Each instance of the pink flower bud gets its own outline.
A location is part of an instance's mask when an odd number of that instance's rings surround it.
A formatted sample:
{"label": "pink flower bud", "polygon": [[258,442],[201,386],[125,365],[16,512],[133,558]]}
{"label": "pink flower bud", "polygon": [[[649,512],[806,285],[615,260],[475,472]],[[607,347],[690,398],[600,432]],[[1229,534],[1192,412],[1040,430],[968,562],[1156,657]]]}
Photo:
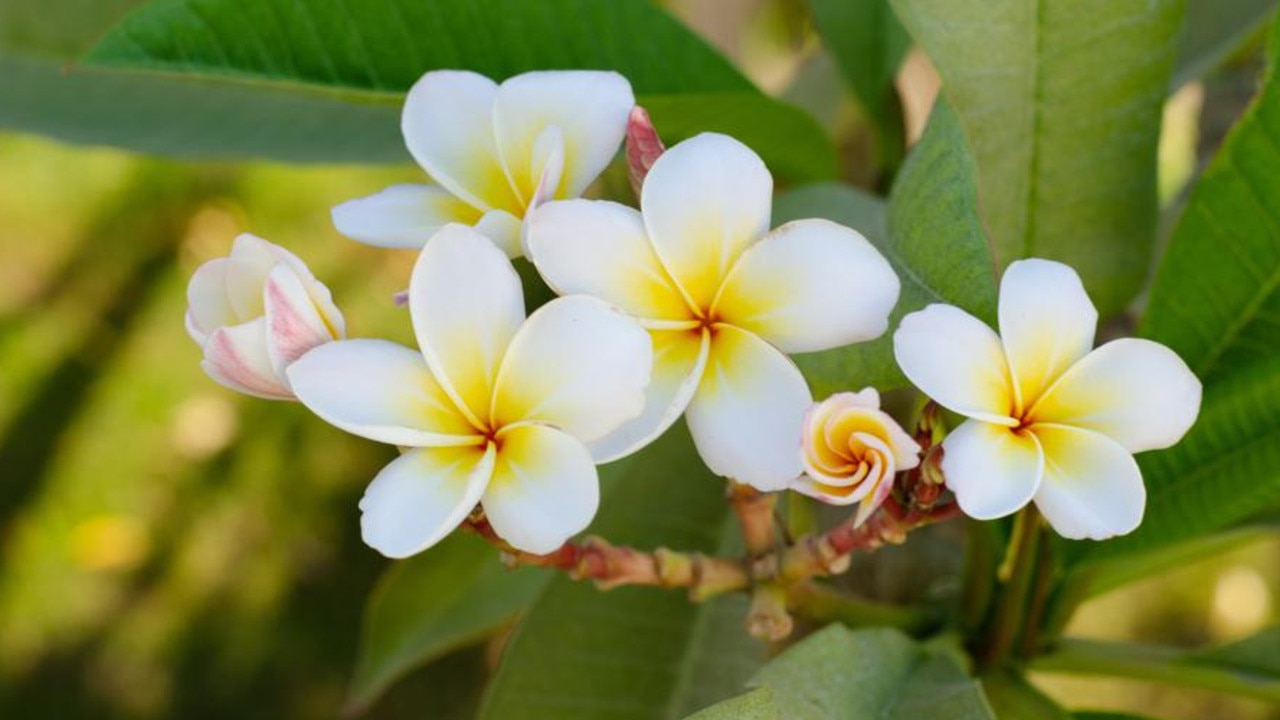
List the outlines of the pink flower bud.
{"label": "pink flower bud", "polygon": [[626,133],[626,153],[630,182],[636,197],[640,197],[643,181],[649,170],[666,149],[654,127],[646,110],[636,105],[631,111],[628,121]]}
{"label": "pink flower bud", "polygon": [[792,483],[792,489],[830,504],[846,505],[861,501],[854,525],[860,525],[877,509],[891,491],[896,473],[918,466],[921,448],[890,416],[879,409],[879,395],[874,389],[868,388],[858,393],[839,393],[811,407],[805,419],[801,454],[806,473]]}
{"label": "pink flower bud", "polygon": [[187,331],[203,350],[202,368],[212,379],[236,391],[269,399],[294,399],[285,372],[288,365],[316,346],[345,336],[345,323],[328,290],[295,254],[248,233],[237,237],[229,256],[208,261],[196,270],[188,286]]}

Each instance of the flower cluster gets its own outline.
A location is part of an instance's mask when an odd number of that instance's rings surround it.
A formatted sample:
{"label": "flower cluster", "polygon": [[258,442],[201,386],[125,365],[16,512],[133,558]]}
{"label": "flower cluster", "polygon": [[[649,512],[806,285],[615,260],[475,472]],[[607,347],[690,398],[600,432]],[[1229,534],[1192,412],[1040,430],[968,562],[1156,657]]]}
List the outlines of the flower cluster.
{"label": "flower cluster", "polygon": [[[402,126],[407,148],[435,183],[395,186],[333,208],[334,226],[350,238],[378,246],[420,248],[407,297],[417,350],[379,339],[345,339],[344,321],[326,289],[294,254],[250,235],[239,237],[229,257],[208,262],[192,277],[187,328],[205,352],[204,368],[217,382],[256,396],[296,400],[347,433],[398,446],[402,453],[373,479],[360,504],[364,540],[387,556],[404,557],[428,548],[472,516],[516,552],[549,554],[589,525],[600,501],[596,465],[638,452],[684,415],[699,454],[712,472],[763,491],[794,490],[835,505],[861,503],[851,526],[858,527],[894,492],[896,474],[918,467],[922,447],[882,409],[876,389],[842,393],[816,405],[804,377],[789,356],[868,341],[884,334],[899,296],[899,278],[881,253],[856,230],[817,218],[771,227],[772,177],[759,156],[732,137],[707,132],[665,149],[623,77],[609,72],[531,72],[497,84],[472,72],[440,71],[423,76],[406,98]],[[1142,481],[1130,453],[1176,443],[1198,412],[1199,383],[1175,355],[1151,342],[1121,339],[1091,352],[1096,315],[1073,270],[1048,261],[1022,261],[1006,273],[999,307],[1002,337],[955,307],[936,305],[906,317],[893,338],[897,358],[908,378],[944,406],[969,418],[943,442],[941,468],[962,509],[976,518],[999,517],[1033,501],[1063,536],[1099,538],[1131,530],[1142,516]],[[580,196],[618,153],[624,137],[639,208]],[[521,283],[509,259],[524,254],[559,297],[526,315]]]}

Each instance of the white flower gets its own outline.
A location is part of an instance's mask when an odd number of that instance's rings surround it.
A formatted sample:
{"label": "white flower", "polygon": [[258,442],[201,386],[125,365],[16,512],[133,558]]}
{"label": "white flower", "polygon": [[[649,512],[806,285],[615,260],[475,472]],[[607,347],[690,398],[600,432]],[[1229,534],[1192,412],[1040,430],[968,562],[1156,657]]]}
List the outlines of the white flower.
{"label": "white flower", "polygon": [[688,408],[687,421],[702,458],[714,472],[767,491],[785,488],[801,471],[799,448],[803,414],[813,400],[802,374],[784,353],[817,351],[882,335],[899,291],[898,279],[880,253],[856,231],[824,220],[800,220],[770,231],[772,178],[758,156],[734,138],[706,133],[675,146],[656,160],[644,181],[640,212],[611,202],[576,200],[547,203],[529,216],[526,241],[532,260],[548,283],[560,293],[596,295],[625,309],[652,332],[656,367],[644,414],[592,447],[598,459],[624,454],[654,439]]}
{"label": "white flower", "polygon": [[217,382],[238,392],[270,399],[294,399],[285,372],[289,364],[316,346],[345,336],[344,318],[333,302],[329,290],[316,279],[301,259],[283,248],[249,234],[241,234],[235,241],[229,257],[214,259],[200,266],[191,278],[187,290],[189,305],[185,320],[188,333],[203,349],[202,369]]}
{"label": "white flower", "polygon": [[513,258],[521,253],[521,222],[529,209],[550,198],[577,198],[617,154],[634,100],[629,83],[617,73],[596,71],[540,71],[514,76],[499,85],[477,73],[451,70],[427,72],[408,93],[402,116],[402,131],[410,153],[437,184],[398,184],[374,195],[335,206],[332,219],[339,232],[361,242],[383,247],[420,247],[444,225],[453,222],[474,226]]}
{"label": "white flower", "polygon": [[881,505],[892,489],[896,472],[913,469],[919,464],[920,446],[887,414],[880,410],[879,394],[871,387],[857,393],[839,393],[811,407],[805,418],[801,453],[806,474],[792,482],[792,489],[832,505],[847,505],[862,500],[854,525],[860,525]]}
{"label": "white flower", "polygon": [[323,419],[355,435],[408,448],[374,478],[360,504],[364,541],[390,557],[406,557],[433,545],[462,522],[479,501],[496,533],[516,548],[535,553],[549,552],[586,527],[596,511],[599,493],[597,471],[585,444],[599,438],[641,412],[653,361],[648,335],[634,320],[600,300],[587,297],[560,298],[540,308],[526,320],[521,285],[509,260],[487,239],[470,228],[455,224],[444,227],[424,249],[410,279],[409,306],[421,353],[385,340],[350,340],[321,346],[290,367],[289,377],[300,400]]}
{"label": "white flower", "polygon": [[1010,515],[1032,500],[1054,529],[1064,537],[1102,539],[1131,532],[1142,520],[1146,493],[1133,453],[1174,445],[1192,425],[1200,408],[1201,384],[1183,361],[1169,349],[1147,339],[1117,339],[1092,350],[1097,314],[1075,271],[1060,263],[1034,259],[1012,263],[1003,276],[999,301],[999,336],[979,320],[950,305],[933,305],[904,318],[894,337],[896,357],[907,378],[942,405],[969,418],[944,440],[942,470],[963,511],[974,518],[987,519]]}

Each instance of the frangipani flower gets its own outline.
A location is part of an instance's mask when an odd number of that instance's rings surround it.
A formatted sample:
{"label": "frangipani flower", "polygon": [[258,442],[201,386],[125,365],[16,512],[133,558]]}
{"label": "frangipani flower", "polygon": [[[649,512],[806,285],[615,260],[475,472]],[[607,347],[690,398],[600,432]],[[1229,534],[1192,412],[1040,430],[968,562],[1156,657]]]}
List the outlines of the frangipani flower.
{"label": "frangipani flower", "polygon": [[1146,493],[1133,453],[1172,446],[1191,428],[1200,408],[1201,384],[1183,361],[1168,348],[1148,340],[1128,338],[1112,341],[1092,350],[1097,314],[1075,271],[1061,263],[1034,259],[1012,263],[1003,276],[999,300],[999,336],[979,320],[952,306],[936,304],[906,316],[894,336],[896,358],[909,380],[942,405],[969,418],[944,440],[941,468],[964,513],[981,520],[1013,514],[1032,500],[1054,529],[1064,537],[1102,539],[1131,532],[1142,520]]}
{"label": "frangipani flower", "polygon": [[268,399],[294,399],[285,372],[289,365],[312,348],[345,336],[345,323],[327,288],[317,280],[302,260],[286,249],[250,234],[242,234],[235,240],[229,257],[210,260],[199,267],[191,278],[187,290],[189,305],[185,318],[187,331],[204,352],[201,366],[212,379],[233,390]]}
{"label": "frangipani flower", "polygon": [[421,353],[388,341],[365,339],[336,342],[316,349],[291,366],[288,375],[300,400],[323,419],[355,435],[408,448],[375,477],[361,501],[363,537],[368,544],[390,557],[407,557],[432,545],[456,528],[480,502],[495,532],[516,548],[535,553],[549,552],[586,527],[596,511],[599,495],[597,471],[585,443],[595,441],[641,412],[653,360],[648,335],[634,320],[601,300],[581,296],[556,299],[525,318],[521,284],[510,262],[490,241],[469,227],[448,224],[425,247],[412,274],[408,303]]}
{"label": "frangipani flower", "polygon": [[335,227],[346,236],[372,245],[397,248],[420,247],[444,225],[453,222],[474,226],[512,257],[521,255],[521,222],[528,210],[549,198],[578,198],[618,152],[634,100],[628,81],[617,73],[596,71],[538,71],[515,76],[499,85],[477,73],[453,70],[428,72],[409,90],[402,116],[402,130],[409,152],[437,184],[405,184],[392,186],[377,194],[338,205],[332,212]]}
{"label": "frangipani flower", "polygon": [[644,180],[640,212],[612,202],[573,200],[547,203],[529,216],[526,245],[539,272],[558,293],[594,295],[615,304],[640,319],[653,337],[655,368],[644,414],[592,446],[598,460],[621,456],[654,439],[688,408],[687,421],[701,456],[713,471],[767,491],[784,489],[801,471],[799,445],[803,414],[812,401],[805,379],[785,353],[817,351],[882,335],[899,291],[898,278],[878,251],[857,232],[825,220],[800,220],[770,231],[772,178],[757,154],[727,135],[703,134],[673,147],[658,158]]}
{"label": "frangipani flower", "polygon": [[865,521],[882,503],[892,489],[896,472],[915,468],[919,463],[920,446],[892,417],[880,410],[880,397],[875,389],[867,388],[857,393],[847,392],[834,395],[810,408],[805,418],[801,453],[806,474],[792,482],[791,489],[833,505],[847,505],[862,500],[855,519],[855,527]]}

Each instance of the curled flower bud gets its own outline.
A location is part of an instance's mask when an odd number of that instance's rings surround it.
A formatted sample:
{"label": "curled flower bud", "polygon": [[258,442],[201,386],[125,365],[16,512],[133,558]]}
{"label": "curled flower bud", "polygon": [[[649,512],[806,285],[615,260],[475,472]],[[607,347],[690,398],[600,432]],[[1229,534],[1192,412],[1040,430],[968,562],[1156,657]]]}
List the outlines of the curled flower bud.
{"label": "curled flower bud", "polygon": [[214,259],[198,267],[188,286],[189,307],[186,316],[187,333],[203,348],[202,368],[214,381],[239,392],[269,399],[294,399],[284,370],[313,347],[345,336],[345,321],[326,286],[319,282],[300,259],[283,248],[247,233],[236,238],[229,257]]}
{"label": "curled flower bud", "polygon": [[792,482],[792,489],[830,504],[846,505],[862,501],[854,523],[859,526],[882,503],[892,488],[896,471],[913,469],[919,462],[920,447],[890,416],[879,409],[879,396],[876,390],[868,388],[858,393],[839,393],[811,407],[805,418],[802,453],[806,474]]}
{"label": "curled flower bud", "polygon": [[653,165],[666,149],[644,108],[637,106],[631,110],[628,120],[626,132],[626,153],[630,183],[637,198],[640,197],[644,179]]}

